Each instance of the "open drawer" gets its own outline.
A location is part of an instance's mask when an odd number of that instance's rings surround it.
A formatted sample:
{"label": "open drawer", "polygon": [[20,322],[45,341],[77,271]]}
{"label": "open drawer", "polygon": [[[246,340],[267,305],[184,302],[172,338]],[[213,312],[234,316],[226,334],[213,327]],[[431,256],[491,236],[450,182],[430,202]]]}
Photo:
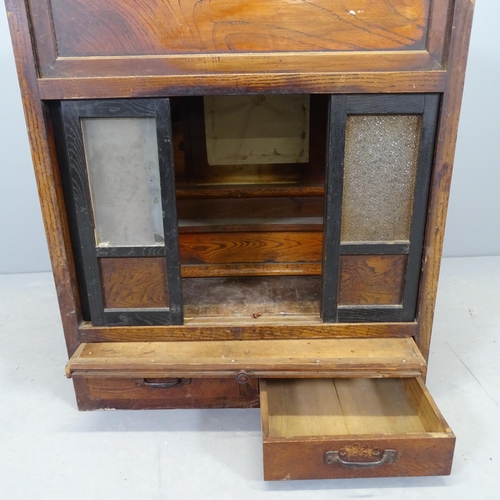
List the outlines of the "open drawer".
{"label": "open drawer", "polygon": [[421,378],[379,379],[330,379],[275,379],[261,380],[261,407],[265,480],[315,479],[402,476],[446,475],[450,473],[455,441],[455,437],[433,401]]}

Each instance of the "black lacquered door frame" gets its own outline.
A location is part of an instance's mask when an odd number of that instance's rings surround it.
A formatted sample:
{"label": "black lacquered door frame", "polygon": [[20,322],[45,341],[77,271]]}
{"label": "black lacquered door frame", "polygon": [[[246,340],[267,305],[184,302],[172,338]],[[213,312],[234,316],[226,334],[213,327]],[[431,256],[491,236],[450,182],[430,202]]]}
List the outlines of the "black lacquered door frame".
{"label": "black lacquered door frame", "polygon": [[[413,94],[410,95],[330,95],[328,127],[324,230],[321,315],[324,322],[364,322],[413,321],[415,317],[419,283],[429,187],[434,151],[434,145],[439,105],[439,94]],[[344,182],[344,163],[347,119],[348,115],[422,115],[410,236],[409,242],[341,243],[341,232]],[[338,305],[339,291],[340,260],[342,255],[407,255],[406,275],[401,305]]]}
{"label": "black lacquered door frame", "polygon": [[[175,190],[170,109],[169,99],[161,99],[145,99],[73,101],[61,101],[58,115],[59,141],[64,151],[64,158],[61,163],[67,168],[65,174],[71,195],[72,210],[77,228],[77,240],[80,247],[76,253],[81,260],[90,316],[93,324],[97,326],[183,324],[183,312]],[[96,242],[95,227],[81,121],[85,118],[155,118],[156,127],[164,237],[164,246],[98,247]],[[168,308],[105,308],[98,258],[111,258],[130,257],[165,257],[168,291]]]}

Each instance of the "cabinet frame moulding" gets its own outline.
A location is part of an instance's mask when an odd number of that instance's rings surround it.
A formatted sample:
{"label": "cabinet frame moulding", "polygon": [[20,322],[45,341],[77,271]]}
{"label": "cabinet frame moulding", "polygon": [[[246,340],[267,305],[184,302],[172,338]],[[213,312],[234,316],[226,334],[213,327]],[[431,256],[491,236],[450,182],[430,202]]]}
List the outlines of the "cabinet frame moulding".
{"label": "cabinet frame moulding", "polygon": [[[308,73],[339,72],[391,71],[403,69],[407,71],[438,70],[446,59],[446,49],[447,37],[442,37],[443,25],[448,33],[450,31],[449,21],[453,6],[453,0],[429,1],[428,23],[424,49],[402,50],[384,50],[368,49],[340,51],[327,49],[281,52],[262,52],[249,50],[236,53],[225,52],[185,53],[159,55],[149,54],[106,56],[60,57],[58,49],[58,42],[52,12],[52,7],[49,0],[28,1],[30,19],[37,41],[37,51],[40,76],[44,78],[97,77],[112,75],[117,76],[163,75],[167,74],[180,76],[194,74],[240,73],[241,68],[255,68],[255,73],[274,72],[278,61],[284,72]],[[241,60],[248,62],[242,66]]]}
{"label": "cabinet frame moulding", "polygon": [[352,338],[415,337],[418,331],[418,324],[414,322],[402,323],[322,323],[319,317],[315,318],[306,318],[292,322],[279,317],[273,322],[262,322],[261,318],[245,320],[237,323],[231,317],[214,320],[210,317],[206,320],[188,320],[182,325],[156,326],[115,326],[111,328],[94,326],[89,322],[82,322],[78,330],[78,335],[81,342],[102,342],[106,341],[131,342],[150,340],[155,341],[198,340],[224,340],[291,339],[310,338],[314,339],[327,338]]}

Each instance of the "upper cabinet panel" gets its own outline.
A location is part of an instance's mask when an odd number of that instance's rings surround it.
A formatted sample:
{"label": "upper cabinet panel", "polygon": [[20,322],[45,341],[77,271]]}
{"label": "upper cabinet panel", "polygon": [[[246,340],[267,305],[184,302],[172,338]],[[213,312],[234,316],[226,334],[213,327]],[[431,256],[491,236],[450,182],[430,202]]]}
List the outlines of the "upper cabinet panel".
{"label": "upper cabinet panel", "polygon": [[51,0],[55,35],[60,56],[80,57],[85,56],[111,56],[204,53],[311,51],[345,51],[423,49],[428,29],[429,0],[216,0],[158,0],[152,1],[130,0]]}
{"label": "upper cabinet panel", "polygon": [[[229,92],[235,88],[259,94],[265,86],[280,91],[292,88],[298,93],[339,93],[377,92],[390,82],[391,92],[441,92],[443,87],[448,35],[454,0],[103,0],[27,0],[38,60],[41,95],[47,99],[163,96],[167,88],[170,95],[186,94],[186,89],[204,94]],[[132,87],[128,82],[111,80],[123,76],[146,78]],[[353,72],[353,79],[345,79],[345,72]],[[408,74],[415,71],[421,72],[418,77]]]}

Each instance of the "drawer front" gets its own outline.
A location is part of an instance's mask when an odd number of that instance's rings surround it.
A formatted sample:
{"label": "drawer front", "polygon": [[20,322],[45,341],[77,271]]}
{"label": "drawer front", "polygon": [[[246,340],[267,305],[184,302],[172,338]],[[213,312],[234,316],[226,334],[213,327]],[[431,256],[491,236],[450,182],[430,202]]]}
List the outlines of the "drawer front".
{"label": "drawer front", "polygon": [[454,446],[454,439],[428,437],[384,438],[367,438],[360,435],[347,439],[321,440],[317,439],[285,442],[264,442],[264,480],[323,479],[348,478],[450,475]]}
{"label": "drawer front", "polygon": [[342,379],[296,380],[271,380],[261,381],[261,408],[263,432],[264,476],[266,480],[313,479],[406,476],[445,475],[450,474],[455,438],[420,379]]}
{"label": "drawer front", "polygon": [[258,380],[250,380],[249,384],[242,385],[233,379],[180,379],[166,378],[162,379],[154,378],[147,379],[141,378],[94,378],[74,377],[74,381],[78,404],[80,410],[106,409],[162,409],[188,408],[231,408],[258,407]]}
{"label": "drawer front", "polygon": [[423,49],[426,38],[430,0],[389,0],[383,1],[347,0],[221,0],[206,2],[195,0],[161,0],[154,2],[111,0],[95,0],[91,4],[86,0],[51,0],[55,36],[60,56],[71,57],[213,53],[310,51]]}

